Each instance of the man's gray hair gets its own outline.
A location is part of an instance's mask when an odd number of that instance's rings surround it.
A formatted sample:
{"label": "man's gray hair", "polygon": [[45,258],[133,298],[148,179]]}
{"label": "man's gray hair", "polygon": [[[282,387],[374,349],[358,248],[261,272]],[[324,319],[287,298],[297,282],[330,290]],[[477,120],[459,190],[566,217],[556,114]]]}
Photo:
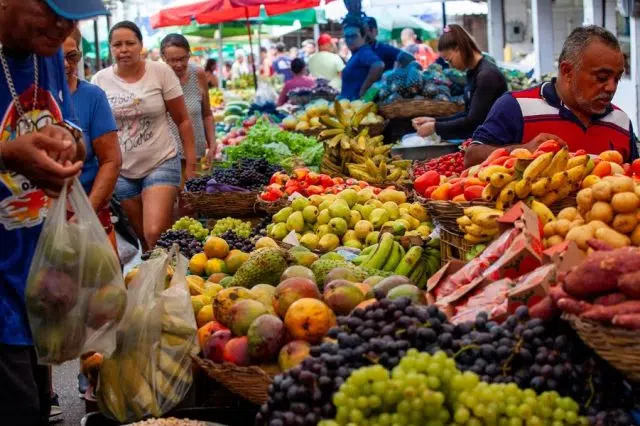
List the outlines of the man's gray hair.
{"label": "man's gray hair", "polygon": [[572,31],[565,41],[559,59],[559,63],[566,61],[574,65],[579,65],[583,52],[590,43],[594,41],[598,41],[617,51],[621,50],[620,44],[615,36],[609,31],[602,27],[594,25],[590,25],[576,28]]}

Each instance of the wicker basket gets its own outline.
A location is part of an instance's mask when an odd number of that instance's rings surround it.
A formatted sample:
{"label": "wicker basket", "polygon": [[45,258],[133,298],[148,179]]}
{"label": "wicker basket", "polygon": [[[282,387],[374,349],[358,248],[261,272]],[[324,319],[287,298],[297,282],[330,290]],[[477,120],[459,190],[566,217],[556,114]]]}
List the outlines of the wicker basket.
{"label": "wicker basket", "polygon": [[268,387],[272,382],[273,377],[281,372],[277,368],[267,371],[260,367],[256,366],[241,367],[230,363],[215,363],[211,361],[197,357],[193,357],[195,363],[212,379],[220,383],[232,392],[256,404],[260,405],[266,402],[268,398]]}
{"label": "wicker basket", "polygon": [[267,201],[263,200],[258,196],[256,201],[256,205],[259,210],[267,213],[271,215],[275,214],[283,208],[288,206],[290,203],[288,197],[283,197],[276,201],[272,202]]}
{"label": "wicker basket", "polygon": [[258,212],[256,204],[256,197],[260,194],[257,192],[234,192],[214,193],[210,194],[203,192],[191,192],[183,191],[180,195],[181,200],[184,205],[192,209],[198,217],[211,218],[220,218],[230,216],[238,217],[255,216]]}
{"label": "wicker basket", "polygon": [[[368,125],[369,129],[369,130],[368,134],[371,136],[375,136],[382,135],[389,121],[390,120],[384,120],[383,122],[370,125]],[[362,130],[362,128],[367,126],[361,126],[359,130]]]}
{"label": "wicker basket", "polygon": [[561,211],[566,208],[571,207],[577,207],[577,200],[575,194],[569,196],[550,205],[549,209],[556,215]]}
{"label": "wicker basket", "polygon": [[636,382],[640,381],[640,331],[636,330],[628,330],[616,327],[608,326],[595,321],[585,320],[571,314],[563,314],[563,319],[567,320],[577,332],[582,340],[596,352],[601,357],[607,361],[631,380]]}
{"label": "wicker basket", "polygon": [[463,232],[459,230],[456,220],[460,217],[464,215],[464,210],[465,208],[478,205],[492,207],[496,205],[493,203],[484,201],[462,202],[441,201],[427,200],[426,206],[433,220],[437,221],[440,226],[445,230],[453,234],[461,236]]}
{"label": "wicker basket", "polygon": [[441,264],[444,265],[451,260],[455,259],[464,261],[467,253],[472,249],[474,245],[467,242],[461,235],[450,232],[443,228],[440,233]]}
{"label": "wicker basket", "polygon": [[388,119],[403,118],[412,118],[421,116],[442,117],[453,115],[464,110],[464,105],[460,105],[452,102],[427,100],[421,99],[407,99],[379,106],[379,113],[384,117]]}

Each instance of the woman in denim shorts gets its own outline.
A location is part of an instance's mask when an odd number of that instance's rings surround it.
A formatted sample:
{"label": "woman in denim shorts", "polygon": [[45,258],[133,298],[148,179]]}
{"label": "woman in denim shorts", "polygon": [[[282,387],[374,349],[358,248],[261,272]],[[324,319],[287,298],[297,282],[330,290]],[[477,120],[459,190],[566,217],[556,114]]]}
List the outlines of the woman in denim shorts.
{"label": "woman in denim shorts", "polygon": [[171,227],[173,220],[173,209],[181,182],[181,163],[177,153],[176,144],[169,128],[169,115],[177,125],[186,163],[185,177],[189,178],[195,175],[196,160],[193,128],[188,115],[180,82],[170,67],[164,63],[147,61],[141,58],[142,36],[138,27],[133,22],[123,21],[112,27],[109,36],[110,49],[116,64],[97,73],[92,82],[101,87],[106,93],[118,127],[118,138],[122,155],[122,169],[116,185],[115,192],[140,240],[144,251],[154,247],[161,233]]}

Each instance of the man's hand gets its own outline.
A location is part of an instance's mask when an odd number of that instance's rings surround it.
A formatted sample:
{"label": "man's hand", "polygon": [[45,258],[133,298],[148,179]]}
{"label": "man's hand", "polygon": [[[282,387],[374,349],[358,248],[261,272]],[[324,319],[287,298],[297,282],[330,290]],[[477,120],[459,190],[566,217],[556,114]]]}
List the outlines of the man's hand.
{"label": "man's hand", "polygon": [[43,132],[38,132],[25,135],[2,143],[0,148],[3,160],[8,169],[21,174],[42,189],[49,195],[56,196],[64,184],[65,180],[77,176],[81,171],[83,163],[79,161],[73,163],[67,159],[71,152],[75,153],[75,144],[72,139],[63,139],[49,136]]}
{"label": "man's hand", "polygon": [[412,120],[412,123],[413,127],[417,129],[419,127],[426,123],[431,122],[435,122],[436,120],[435,118],[431,117],[417,117]]}
{"label": "man's hand", "polygon": [[422,137],[427,137],[431,135],[435,132],[435,121],[428,121],[420,125],[415,125],[414,123],[413,127],[417,130],[418,135]]}
{"label": "man's hand", "polygon": [[539,133],[536,137],[526,144],[525,144],[520,147],[528,149],[531,153],[535,152],[540,145],[550,140],[554,140],[558,142],[561,146],[565,146],[568,144],[557,136],[552,134],[544,133]]}
{"label": "man's hand", "polygon": [[39,133],[54,139],[71,142],[70,147],[60,152],[49,152],[49,156],[63,165],[67,161],[75,162],[78,158],[77,145],[74,137],[66,128],[56,125],[49,125],[39,130]]}

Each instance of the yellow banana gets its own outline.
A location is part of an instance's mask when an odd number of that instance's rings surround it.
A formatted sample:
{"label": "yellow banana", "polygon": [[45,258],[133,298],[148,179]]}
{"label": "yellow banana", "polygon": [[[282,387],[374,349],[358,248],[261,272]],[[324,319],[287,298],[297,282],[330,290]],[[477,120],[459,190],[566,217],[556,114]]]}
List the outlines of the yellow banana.
{"label": "yellow banana", "polygon": [[341,149],[345,150],[350,150],[351,146],[350,141],[350,139],[348,135],[345,134],[341,136],[340,145]]}
{"label": "yellow banana", "polygon": [[105,411],[113,416],[120,422],[124,422],[127,416],[126,401],[120,380],[119,364],[118,360],[109,358],[103,361],[100,370],[100,385],[97,390],[97,399],[98,403],[101,407],[101,411]]}
{"label": "yellow banana", "polygon": [[472,224],[464,227],[464,231],[468,234],[478,237],[488,237],[497,235],[498,231],[498,227],[488,228],[484,228],[476,224]]}
{"label": "yellow banana", "polygon": [[385,161],[381,161],[379,167],[378,167],[380,179],[381,179],[384,181],[386,180],[388,173],[387,169],[387,165]]}
{"label": "yellow banana", "polygon": [[473,223],[470,217],[465,215],[463,215],[456,219],[456,221],[460,228],[462,229],[462,227],[467,226],[473,224]]}
{"label": "yellow banana", "polygon": [[555,216],[547,206],[541,202],[536,200],[532,200],[531,205],[532,210],[536,213],[541,220],[543,224],[545,224],[551,221],[555,220]]}
{"label": "yellow banana", "polygon": [[585,166],[577,166],[567,170],[568,179],[571,184],[575,183],[581,180],[582,180],[583,177],[585,173]]}
{"label": "yellow banana", "polygon": [[370,102],[366,104],[355,113],[351,121],[351,125],[355,128],[359,127],[361,121],[372,111],[374,104]]}
{"label": "yellow banana", "polygon": [[555,202],[559,199],[558,195],[558,191],[550,191],[537,199],[543,204],[549,206]]}
{"label": "yellow banana", "polygon": [[498,225],[497,220],[502,216],[502,212],[497,210],[494,212],[488,212],[482,213],[478,215],[473,218],[473,223],[478,225],[483,228],[487,229],[496,228]]}
{"label": "yellow banana", "polygon": [[338,135],[342,134],[344,133],[344,129],[337,128],[333,128],[331,129],[326,129],[322,131],[319,135],[320,139],[324,139]]}
{"label": "yellow banana", "polygon": [[510,174],[504,173],[493,173],[490,177],[490,184],[497,188],[502,188],[505,186],[514,179],[514,176]]}
{"label": "yellow banana", "polygon": [[548,190],[548,185],[550,181],[550,178],[546,177],[539,179],[532,184],[531,189],[531,194],[537,197],[543,196],[549,189]]}
{"label": "yellow banana", "polygon": [[355,139],[353,139],[351,143],[351,150],[359,154],[364,154],[366,149],[364,144],[359,144],[359,142]]}
{"label": "yellow banana", "polygon": [[531,181],[529,180],[522,179],[516,183],[515,189],[516,197],[519,199],[523,199],[527,197],[531,191]]}
{"label": "yellow banana", "polygon": [[552,160],[549,166],[543,171],[542,176],[547,177],[552,177],[556,173],[563,171],[566,169],[569,158],[569,153],[567,147],[563,147],[554,155]]}
{"label": "yellow banana", "polygon": [[343,135],[344,135],[343,131],[342,133],[336,135],[327,141],[326,140],[326,145],[331,148],[334,148],[338,146],[339,145]]}
{"label": "yellow banana", "polygon": [[366,172],[355,168],[352,168],[348,166],[348,171],[350,176],[356,179],[371,183],[375,183],[377,179]]}
{"label": "yellow banana", "polygon": [[489,184],[489,185],[485,186],[482,193],[482,199],[486,201],[492,201],[498,196],[500,192],[500,188],[496,188]]}
{"label": "yellow banana", "polygon": [[564,185],[567,184],[568,177],[568,173],[567,172],[563,170],[556,173],[552,176],[550,181],[548,185],[548,189],[551,190],[556,190],[560,188]]}
{"label": "yellow banana", "polygon": [[577,186],[579,187],[575,188],[576,184],[572,185],[565,185],[558,190],[557,193],[557,200],[561,200],[565,198],[572,192],[578,189],[580,189],[580,183],[578,182]]}
{"label": "yellow banana", "polygon": [[495,173],[500,173],[511,174],[512,171],[508,169],[503,166],[496,165],[493,165],[482,168],[479,172],[478,175],[478,179],[488,182],[490,181],[490,177]]}
{"label": "yellow banana", "polygon": [[391,164],[402,169],[408,169],[411,165],[412,164],[411,160],[393,160],[395,161],[391,161],[390,165]]}
{"label": "yellow banana", "polygon": [[378,169],[375,164],[370,158],[366,158],[365,162],[368,172],[371,176],[378,177],[379,170]]}
{"label": "yellow banana", "polygon": [[541,155],[532,161],[523,172],[523,179],[529,179],[533,181],[539,176],[540,176],[545,169],[549,166],[553,158],[554,153],[550,152]]}
{"label": "yellow banana", "polygon": [[472,244],[477,244],[487,242],[493,239],[494,238],[489,236],[483,237],[477,237],[470,234],[465,234],[464,236],[464,240]]}
{"label": "yellow banana", "polygon": [[403,170],[399,169],[396,169],[387,175],[386,180],[391,182],[394,181],[395,181],[401,178]]}
{"label": "yellow banana", "polygon": [[384,155],[388,154],[391,150],[392,146],[390,145],[384,145],[377,147],[374,149],[374,153],[377,155]]}
{"label": "yellow banana", "polygon": [[340,129],[344,130],[345,126],[339,121],[332,117],[328,116],[322,116],[320,117],[319,118],[320,122],[327,127],[333,129]]}
{"label": "yellow banana", "polygon": [[337,121],[345,128],[347,128],[350,124],[349,120],[344,113],[344,111],[342,106],[339,100],[335,100],[334,105],[335,113]]}
{"label": "yellow banana", "polygon": [[464,214],[473,220],[474,216],[482,213],[489,212],[496,212],[496,210],[492,208],[485,206],[472,206],[464,209]]}
{"label": "yellow banana", "polygon": [[583,154],[585,155],[576,156],[572,158],[569,159],[566,166],[566,169],[570,169],[574,167],[582,165],[586,165],[586,164],[589,159],[590,158],[588,154]]}
{"label": "yellow banana", "polygon": [[384,140],[384,136],[382,135],[378,135],[380,136],[373,137],[369,139],[369,144],[370,144],[375,147],[379,146],[383,141]]}
{"label": "yellow banana", "polygon": [[498,199],[506,203],[508,203],[512,202],[515,197],[515,187],[517,183],[512,181],[501,190]]}

